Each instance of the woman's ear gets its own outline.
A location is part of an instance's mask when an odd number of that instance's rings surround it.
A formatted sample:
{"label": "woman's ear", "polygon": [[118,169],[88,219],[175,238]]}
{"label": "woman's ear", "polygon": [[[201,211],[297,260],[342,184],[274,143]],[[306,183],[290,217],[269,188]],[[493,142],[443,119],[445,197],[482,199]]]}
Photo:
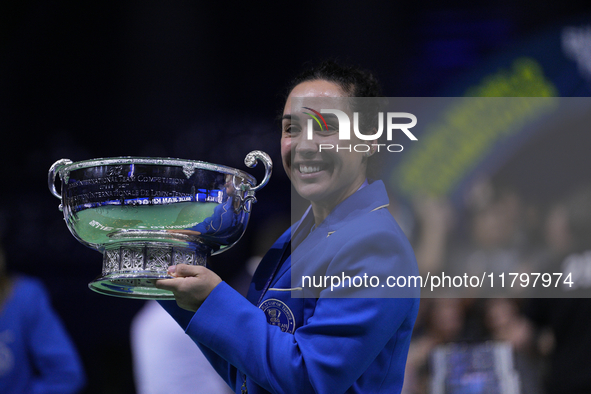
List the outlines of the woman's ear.
{"label": "woman's ear", "polygon": [[[371,156],[376,152],[378,148],[377,143],[378,145],[378,141],[376,138],[375,140],[367,141],[367,143],[370,147],[370,150],[367,152],[365,154],[366,157],[370,157]],[[375,134],[376,133],[376,129],[375,128],[371,131]]]}

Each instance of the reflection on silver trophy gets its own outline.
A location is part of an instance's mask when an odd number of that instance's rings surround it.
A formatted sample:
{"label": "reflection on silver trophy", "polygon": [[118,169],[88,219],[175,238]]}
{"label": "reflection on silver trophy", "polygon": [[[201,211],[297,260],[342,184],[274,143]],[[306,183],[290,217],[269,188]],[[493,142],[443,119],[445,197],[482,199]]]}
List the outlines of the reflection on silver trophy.
{"label": "reflection on silver trophy", "polygon": [[[268,155],[260,151],[252,151],[245,157],[245,164],[252,168],[260,160],[265,166],[264,179],[257,185],[254,177],[237,169],[205,162],[176,159],[121,157],[90,160],[73,163],[67,159],[57,160],[49,170],[48,183],[51,193],[62,201],[59,208],[63,213],[68,228],[79,242],[103,253],[102,275],[88,285],[91,289],[102,294],[129,298],[152,299],[174,299],[172,293],[154,287],[155,280],[171,277],[166,273],[169,266],[179,264],[205,265],[208,255],[224,252],[241,238],[247,225],[256,191],[265,186],[271,175],[272,163]],[[57,174],[61,180],[61,195],[55,188]]]}

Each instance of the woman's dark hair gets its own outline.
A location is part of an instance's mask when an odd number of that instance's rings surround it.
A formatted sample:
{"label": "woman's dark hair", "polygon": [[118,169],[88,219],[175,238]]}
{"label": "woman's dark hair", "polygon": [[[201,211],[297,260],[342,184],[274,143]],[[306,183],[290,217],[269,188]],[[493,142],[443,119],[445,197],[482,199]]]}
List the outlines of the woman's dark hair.
{"label": "woman's dark hair", "polygon": [[317,65],[307,69],[294,78],[291,82],[286,94],[285,99],[293,89],[302,82],[317,80],[323,80],[337,84],[351,97],[381,97],[381,88],[375,76],[370,72],[355,66],[349,65],[343,65],[331,60],[321,62]]}
{"label": "woman's dark hair", "polygon": [[[382,94],[380,84],[376,78],[372,73],[357,66],[341,64],[333,60],[325,60],[318,64],[307,69],[294,78],[291,82],[285,94],[285,101],[293,89],[298,85],[304,82],[322,80],[334,83],[340,87],[352,98],[381,98]],[[371,132],[378,124],[378,114],[386,104],[388,100],[384,99],[366,100],[351,100],[351,111],[359,113],[359,124],[361,132]],[[367,167],[367,175],[377,179],[381,165],[380,161],[383,155],[375,154],[368,158]],[[377,143],[384,142],[386,132],[383,133]]]}

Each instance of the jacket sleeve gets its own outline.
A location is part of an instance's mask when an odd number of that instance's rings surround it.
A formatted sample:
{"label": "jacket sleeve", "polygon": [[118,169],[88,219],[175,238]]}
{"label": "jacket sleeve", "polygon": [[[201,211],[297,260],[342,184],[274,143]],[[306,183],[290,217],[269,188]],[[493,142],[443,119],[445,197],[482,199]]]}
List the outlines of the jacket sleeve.
{"label": "jacket sleeve", "polygon": [[[272,393],[342,393],[352,386],[390,341],[409,341],[418,306],[418,300],[413,298],[331,298],[337,294],[326,294],[317,300],[313,315],[292,334],[283,332],[277,327],[268,324],[264,312],[252,304],[223,282],[215,288],[195,314],[185,331],[195,341],[212,350],[223,359],[240,370],[256,383]],[[367,248],[372,251],[370,256],[361,256],[357,242],[346,243],[339,251],[329,251],[335,263],[326,270],[326,275],[339,275],[347,267],[349,273],[362,275],[364,270],[369,273],[370,267],[378,267],[382,264],[412,264],[415,258],[401,253],[399,246],[391,242],[372,242],[371,236],[364,241]],[[391,357],[392,363],[400,361],[404,366],[408,345],[397,347]],[[399,338],[395,335],[403,325],[405,338]]]}
{"label": "jacket sleeve", "polygon": [[295,334],[284,333],[278,327],[269,325],[263,312],[222,282],[210,295],[196,314],[186,332],[194,340],[211,349],[223,360],[236,367],[265,389],[274,393],[344,393],[368,367],[396,331],[404,322],[414,308],[415,299],[339,299],[329,298],[319,299],[314,314],[307,324],[297,329]]}

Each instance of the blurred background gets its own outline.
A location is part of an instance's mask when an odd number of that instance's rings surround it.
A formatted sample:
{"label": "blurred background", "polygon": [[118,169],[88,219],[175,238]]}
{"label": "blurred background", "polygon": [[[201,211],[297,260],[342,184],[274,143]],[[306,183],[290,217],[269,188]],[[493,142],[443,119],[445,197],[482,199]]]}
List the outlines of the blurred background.
{"label": "blurred background", "polygon": [[[82,359],[88,380],[84,393],[135,393],[129,326],[144,302],[94,294],[86,287],[101,271],[101,255],[79,244],[67,230],[56,200],[47,189],[46,171],[58,158],[77,160],[117,156],[160,156],[202,160],[244,169],[243,158],[251,149],[268,151],[276,165],[271,181],[259,194],[245,238],[231,250],[211,259],[212,267],[227,281],[242,290],[248,280],[248,260],[261,254],[290,222],[289,182],[280,165],[278,121],[289,80],[309,63],[331,57],[372,70],[382,83],[385,96],[412,97],[470,96],[540,96],[583,97],[591,94],[591,4],[572,0],[453,2],[416,1],[402,2],[307,2],[261,5],[202,2],[111,1],[81,2],[23,0],[0,3],[0,149],[1,165],[0,226],[10,271],[41,278]],[[387,173],[394,203],[391,208],[413,243],[422,271],[438,271],[454,260],[467,264],[503,264],[523,270],[531,260],[557,265],[568,255],[588,250],[589,218],[584,187],[589,181],[590,132],[564,128],[520,138],[514,147],[459,174],[455,183],[436,193],[397,195],[402,187]],[[574,305],[507,300],[424,300],[409,357],[406,393],[425,393],[434,371],[430,356],[437,345],[460,341],[502,340],[518,353],[518,366],[525,393],[556,392],[544,382],[559,373],[574,390],[591,391],[587,372],[574,371],[580,353],[591,348],[584,330],[591,309],[586,303]],[[580,326],[576,341],[567,323]],[[469,393],[488,392],[476,383]],[[260,179],[264,171],[258,168],[248,171]],[[555,370],[560,364],[570,375]],[[560,342],[566,334],[571,343]]]}

